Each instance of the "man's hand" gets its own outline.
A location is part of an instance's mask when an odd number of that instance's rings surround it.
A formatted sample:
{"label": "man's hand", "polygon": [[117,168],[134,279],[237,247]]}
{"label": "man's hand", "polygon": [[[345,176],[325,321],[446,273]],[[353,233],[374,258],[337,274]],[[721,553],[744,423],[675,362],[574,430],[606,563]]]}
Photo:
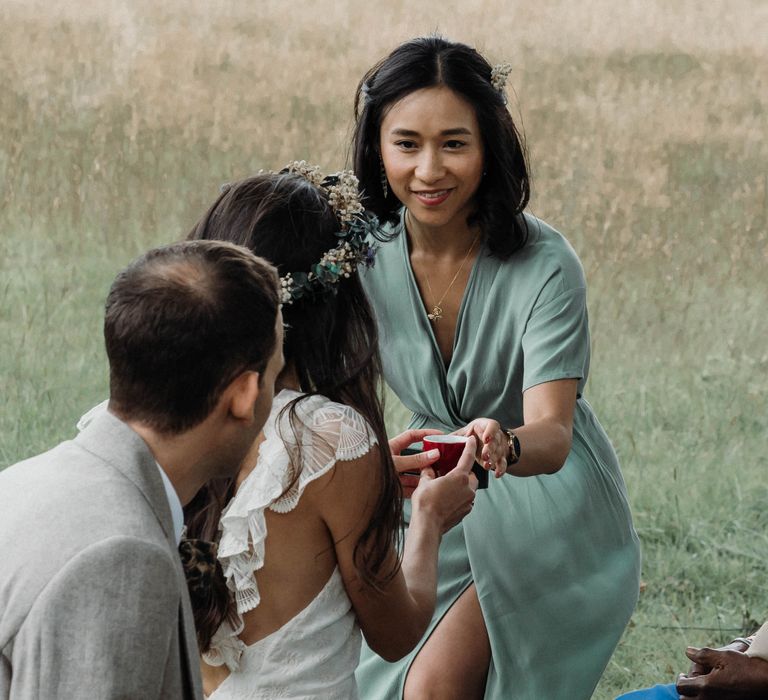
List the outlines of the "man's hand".
{"label": "man's hand", "polygon": [[[748,647],[748,645],[744,642],[736,640],[722,647],[718,647],[715,651],[729,651],[745,652]],[[688,673],[688,677],[694,677],[707,674],[711,669],[700,664],[692,660],[690,668]]]}
{"label": "man's hand", "polygon": [[692,676],[680,675],[676,687],[681,698],[696,698],[700,700],[763,700],[768,697],[768,661],[755,657],[750,657],[742,652],[731,650],[717,650],[706,648],[699,649],[688,647],[686,654],[696,667],[705,670],[700,675]]}

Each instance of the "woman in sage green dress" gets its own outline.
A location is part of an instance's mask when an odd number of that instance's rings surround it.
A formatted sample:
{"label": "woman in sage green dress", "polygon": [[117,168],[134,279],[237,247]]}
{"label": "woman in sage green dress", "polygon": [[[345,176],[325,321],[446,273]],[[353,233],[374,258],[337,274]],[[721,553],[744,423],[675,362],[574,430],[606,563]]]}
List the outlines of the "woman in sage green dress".
{"label": "woman in sage green dress", "polygon": [[[524,150],[506,106],[504,87],[508,66],[493,67],[472,48],[435,37],[407,41],[365,75],[359,87],[354,146],[355,170],[368,197],[368,205],[383,221],[386,241],[363,281],[378,315],[385,379],[413,415],[411,426],[477,435],[481,443],[477,459],[495,474],[487,490],[478,492],[473,513],[444,537],[440,551],[438,605],[429,630],[417,649],[400,663],[387,663],[365,649],[357,673],[361,697],[367,700],[413,699],[574,700],[590,697],[634,609],[638,592],[640,556],[622,476],[612,445],[583,395],[590,354],[584,273],[575,252],[560,233],[524,211],[530,192]],[[401,474],[406,491],[414,486]]]}

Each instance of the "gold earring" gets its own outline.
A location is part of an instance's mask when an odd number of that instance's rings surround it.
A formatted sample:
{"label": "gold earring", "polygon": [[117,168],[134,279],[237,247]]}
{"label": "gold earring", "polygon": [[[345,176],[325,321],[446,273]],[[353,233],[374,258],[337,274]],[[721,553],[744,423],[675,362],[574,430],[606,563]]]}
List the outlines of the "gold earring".
{"label": "gold earring", "polygon": [[385,168],[383,162],[383,160],[380,155],[380,178],[383,194],[384,199],[386,200],[388,196],[388,182]]}

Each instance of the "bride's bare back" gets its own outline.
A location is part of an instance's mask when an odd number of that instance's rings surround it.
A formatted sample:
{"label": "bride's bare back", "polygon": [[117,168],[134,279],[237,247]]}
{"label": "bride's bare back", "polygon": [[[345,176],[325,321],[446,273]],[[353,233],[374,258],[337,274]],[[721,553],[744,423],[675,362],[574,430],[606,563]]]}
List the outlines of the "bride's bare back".
{"label": "bride's bare back", "polygon": [[309,484],[295,509],[287,513],[265,512],[265,518],[268,535],[265,544],[265,566],[256,573],[256,581],[262,599],[257,607],[243,615],[244,627],[240,637],[246,644],[252,644],[279,629],[311,603],[325,586],[337,564],[334,543],[322,514],[323,499],[335,499],[334,486],[335,470]]}
{"label": "bride's bare back", "polygon": [[[442,532],[460,519],[470,507],[472,492],[468,475],[473,460],[471,448],[462,469],[438,480],[423,476],[423,488],[414,497],[413,515],[401,569],[393,547],[380,571],[395,574],[378,587],[361,580],[354,552],[372,518],[378,496],[381,453],[365,420],[354,410],[318,395],[298,402],[297,420],[291,425],[283,408],[302,395],[286,389],[277,396],[258,449],[255,467],[245,476],[223,516],[219,556],[238,605],[242,627],[216,634],[206,660],[226,664],[237,672],[230,676],[219,667],[203,667],[205,692],[216,690],[215,700],[239,697],[237,686],[261,688],[282,685],[313,684],[308,697],[343,697],[354,688],[354,671],[363,631],[367,643],[386,659],[400,659],[419,639],[431,616],[435,592],[437,550]],[[298,475],[293,465],[299,458],[302,463]],[[300,426],[293,434],[286,426]]]}

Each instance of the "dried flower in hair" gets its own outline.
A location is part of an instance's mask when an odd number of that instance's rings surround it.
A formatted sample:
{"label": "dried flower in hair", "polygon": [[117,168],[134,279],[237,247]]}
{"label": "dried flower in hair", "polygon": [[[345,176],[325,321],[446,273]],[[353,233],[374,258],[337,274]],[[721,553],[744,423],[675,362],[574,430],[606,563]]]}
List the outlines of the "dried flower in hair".
{"label": "dried flower in hair", "polygon": [[320,184],[328,193],[330,203],[343,226],[349,224],[355,217],[364,211],[360,198],[358,178],[350,171],[341,171],[340,173],[326,177]]}
{"label": "dried flower in hair", "polygon": [[511,64],[507,63],[496,64],[492,69],[490,81],[493,88],[498,92],[503,93],[508,77],[512,70]]}
{"label": "dried flower in hair", "polygon": [[292,161],[282,170],[285,172],[297,173],[314,185],[321,186],[324,177],[320,171],[319,166],[315,166],[311,165],[304,160],[299,161]]}
{"label": "dried flower in hair", "polygon": [[374,264],[376,247],[369,242],[378,226],[378,218],[365,210],[361,202],[358,178],[350,171],[344,171],[326,176],[322,174],[318,166],[313,166],[304,161],[292,161],[281,171],[298,174],[327,194],[329,203],[339,221],[340,229],[335,235],[341,240],[338,245],[325,253],[319,262],[312,266],[309,272],[291,272],[280,278],[280,295],[282,304],[288,305],[304,297],[314,297],[325,292],[336,293],[338,282],[343,278],[349,278],[361,264],[371,268]]}
{"label": "dried flower in hair", "polygon": [[370,88],[369,83],[365,82],[361,85],[360,92],[358,98],[358,109],[362,110],[370,99]]}

